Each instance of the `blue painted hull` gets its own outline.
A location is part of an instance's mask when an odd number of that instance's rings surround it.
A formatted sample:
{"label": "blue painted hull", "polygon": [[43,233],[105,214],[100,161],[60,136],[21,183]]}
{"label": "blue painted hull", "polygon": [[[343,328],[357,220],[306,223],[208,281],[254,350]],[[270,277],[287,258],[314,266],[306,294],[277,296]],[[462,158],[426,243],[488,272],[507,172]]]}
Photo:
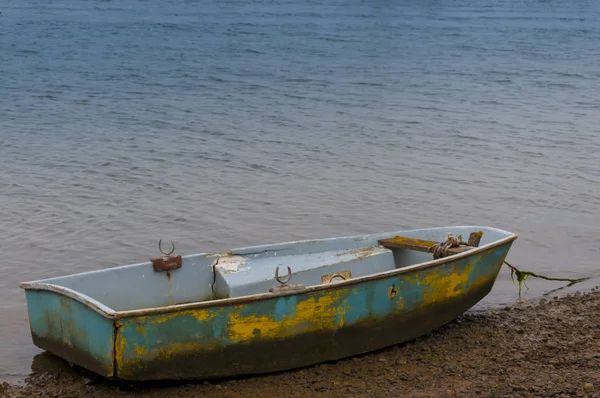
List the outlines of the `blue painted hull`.
{"label": "blue painted hull", "polygon": [[60,287],[45,289],[26,286],[32,334],[37,345],[106,377],[134,380],[208,378],[278,371],[346,357],[378,349],[412,339],[443,325],[461,314],[480,300],[490,291],[516,234],[507,233],[496,240],[471,252],[334,284],[310,287],[303,291],[284,294],[263,294],[136,310],[116,311],[99,306],[94,300],[83,300],[75,294]]}

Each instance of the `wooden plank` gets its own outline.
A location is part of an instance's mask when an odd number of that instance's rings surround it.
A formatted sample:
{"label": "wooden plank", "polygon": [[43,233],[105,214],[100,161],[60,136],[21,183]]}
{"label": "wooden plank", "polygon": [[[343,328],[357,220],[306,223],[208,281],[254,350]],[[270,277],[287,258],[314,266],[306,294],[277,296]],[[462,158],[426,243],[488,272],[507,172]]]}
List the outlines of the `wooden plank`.
{"label": "wooden plank", "polygon": [[479,231],[477,232],[472,232],[469,237],[468,244],[470,246],[474,247],[478,247],[483,234],[483,231]]}
{"label": "wooden plank", "polygon": [[[426,252],[435,245],[439,243],[434,241],[428,241],[419,239],[398,236],[389,239],[379,240],[378,244],[383,246],[387,248],[398,248],[417,251]],[[461,253],[472,249],[475,247],[463,246],[459,246],[461,247],[450,248],[448,253],[454,254]]]}

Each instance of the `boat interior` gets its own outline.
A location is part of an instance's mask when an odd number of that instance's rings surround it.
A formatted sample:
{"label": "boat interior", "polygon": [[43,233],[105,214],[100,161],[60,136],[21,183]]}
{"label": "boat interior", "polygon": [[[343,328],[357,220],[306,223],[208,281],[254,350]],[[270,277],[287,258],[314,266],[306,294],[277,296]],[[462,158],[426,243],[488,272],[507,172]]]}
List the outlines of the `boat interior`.
{"label": "boat interior", "polygon": [[284,243],[235,249],[225,254],[199,254],[183,256],[179,268],[156,271],[151,262],[123,266],[32,282],[40,284],[50,284],[69,289],[100,303],[116,312],[151,308],[268,293],[270,289],[282,285],[276,278],[276,269],[279,269],[280,280],[296,286],[301,285],[305,287],[337,282],[393,270],[434,260],[433,255],[427,251],[433,244],[445,241],[449,232],[454,236],[461,235],[465,240],[477,233],[478,241],[471,248],[489,244],[512,235],[508,232],[486,227],[446,227],[359,236]]}

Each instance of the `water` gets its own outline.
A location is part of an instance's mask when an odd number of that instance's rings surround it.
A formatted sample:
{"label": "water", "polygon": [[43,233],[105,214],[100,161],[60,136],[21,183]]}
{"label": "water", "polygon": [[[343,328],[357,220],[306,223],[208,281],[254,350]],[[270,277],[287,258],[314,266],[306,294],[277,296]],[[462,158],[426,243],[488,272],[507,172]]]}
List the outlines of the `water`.
{"label": "water", "polygon": [[[554,276],[599,278],[600,230],[600,161],[600,5],[597,1],[533,0],[361,1],[314,0],[218,1],[198,3],[186,1],[4,0],[0,5],[0,244],[3,259],[0,274],[0,378],[21,377],[29,372],[33,357],[40,352],[31,343],[23,292],[17,288],[18,282],[142,261],[157,255],[157,239],[175,240],[180,254],[223,250],[250,245],[455,224],[483,224],[507,229],[520,235],[508,257],[516,266]],[[516,301],[516,290],[505,270],[482,308]],[[558,283],[532,281],[525,298],[535,298],[562,286]],[[585,290],[599,283],[598,278],[578,287]]]}

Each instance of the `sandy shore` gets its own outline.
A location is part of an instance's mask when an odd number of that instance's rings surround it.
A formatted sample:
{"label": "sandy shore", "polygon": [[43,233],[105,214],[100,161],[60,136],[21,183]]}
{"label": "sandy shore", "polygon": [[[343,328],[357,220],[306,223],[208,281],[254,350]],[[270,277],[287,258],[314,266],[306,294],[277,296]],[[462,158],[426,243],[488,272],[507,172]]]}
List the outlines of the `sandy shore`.
{"label": "sandy shore", "polygon": [[358,357],[278,374],[234,380],[174,384],[156,383],[136,384],[110,383],[73,368],[47,354],[41,355],[36,359],[41,370],[28,377],[24,385],[0,384],[0,396],[15,397],[178,397],[321,396],[357,396],[492,397],[568,397],[575,396],[600,397],[600,291],[596,290],[591,292],[514,306],[482,313],[469,313],[438,330],[415,341]]}

